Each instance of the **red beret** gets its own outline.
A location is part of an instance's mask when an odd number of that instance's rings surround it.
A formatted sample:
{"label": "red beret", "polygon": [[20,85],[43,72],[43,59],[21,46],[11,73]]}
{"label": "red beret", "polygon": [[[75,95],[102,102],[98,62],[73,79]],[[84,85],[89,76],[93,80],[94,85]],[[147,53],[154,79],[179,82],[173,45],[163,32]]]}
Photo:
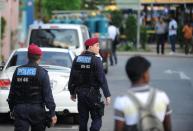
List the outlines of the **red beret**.
{"label": "red beret", "polygon": [[94,44],[99,42],[99,41],[98,37],[94,37],[94,38],[87,39],[85,42],[85,46],[90,46],[94,45]]}
{"label": "red beret", "polygon": [[35,55],[40,55],[41,56],[42,55],[42,51],[41,50],[38,46],[33,43],[29,45],[28,49],[28,53]]}

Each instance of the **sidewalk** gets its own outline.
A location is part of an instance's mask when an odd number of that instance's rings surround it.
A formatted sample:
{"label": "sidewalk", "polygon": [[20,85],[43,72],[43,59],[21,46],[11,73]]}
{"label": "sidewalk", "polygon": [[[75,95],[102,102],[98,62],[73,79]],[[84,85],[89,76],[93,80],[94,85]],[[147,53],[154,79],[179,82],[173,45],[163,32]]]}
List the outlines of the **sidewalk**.
{"label": "sidewalk", "polygon": [[172,54],[171,55],[171,50],[170,45],[166,44],[165,49],[165,54],[163,55],[159,54],[159,56],[156,51],[156,44],[148,44],[147,47],[150,51],[122,51],[124,52],[120,51],[116,53],[119,55],[142,55],[146,56],[144,55],[151,56],[156,56],[160,57],[158,56],[165,57],[192,57],[193,59],[193,54],[191,54],[185,55],[184,50],[184,49],[179,47],[179,45],[176,45],[176,52]]}

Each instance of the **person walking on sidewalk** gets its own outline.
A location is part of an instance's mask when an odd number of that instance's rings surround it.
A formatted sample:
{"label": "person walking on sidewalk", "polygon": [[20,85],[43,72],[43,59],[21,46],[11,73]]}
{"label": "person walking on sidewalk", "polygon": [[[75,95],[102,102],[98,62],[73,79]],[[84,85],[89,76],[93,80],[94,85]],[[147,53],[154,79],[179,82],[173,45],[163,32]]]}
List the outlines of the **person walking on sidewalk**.
{"label": "person walking on sidewalk", "polygon": [[155,27],[156,34],[157,46],[156,50],[157,48],[157,54],[159,54],[160,52],[160,47],[161,45],[161,54],[164,54],[164,50],[165,36],[167,26],[163,19],[162,18],[158,18],[158,22],[157,20]]}
{"label": "person walking on sidewalk", "polygon": [[110,58],[110,65],[118,64],[117,63],[117,56],[116,51],[117,45],[119,42],[118,38],[119,36],[119,30],[115,25],[114,26],[112,22],[108,23],[111,25],[108,27],[108,32],[110,39],[111,37],[112,43],[112,48]]}
{"label": "person walking on sidewalk", "polygon": [[191,46],[192,42],[193,28],[191,24],[189,23],[191,22],[186,22],[182,30],[182,31],[184,35],[183,34],[184,39],[185,49],[185,53],[186,55],[189,54],[189,46]]}
{"label": "person walking on sidewalk", "polygon": [[178,26],[176,20],[172,17],[171,16],[171,21],[170,19],[168,30],[169,28],[169,41],[171,45],[171,49],[173,51],[169,53],[171,54],[175,53],[176,49],[175,44],[176,44],[177,34],[177,30]]}

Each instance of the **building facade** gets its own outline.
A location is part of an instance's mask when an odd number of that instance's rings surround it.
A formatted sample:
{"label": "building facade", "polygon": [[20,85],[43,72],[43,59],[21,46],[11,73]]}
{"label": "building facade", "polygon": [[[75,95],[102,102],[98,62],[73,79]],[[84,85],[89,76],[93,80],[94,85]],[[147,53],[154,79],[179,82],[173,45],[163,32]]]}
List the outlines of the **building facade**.
{"label": "building facade", "polygon": [[2,39],[1,52],[0,52],[2,57],[6,60],[9,56],[11,52],[15,47],[16,43],[17,45],[18,39],[17,41],[18,35],[19,19],[19,0],[4,0],[5,4],[5,8],[1,11],[1,16],[5,19],[6,23],[4,35],[3,39]]}

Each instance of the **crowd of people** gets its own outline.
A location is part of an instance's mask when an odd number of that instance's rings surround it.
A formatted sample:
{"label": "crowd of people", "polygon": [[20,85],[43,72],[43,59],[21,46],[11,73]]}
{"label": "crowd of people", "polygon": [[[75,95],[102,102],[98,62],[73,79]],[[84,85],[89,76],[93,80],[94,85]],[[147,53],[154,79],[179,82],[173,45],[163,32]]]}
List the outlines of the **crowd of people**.
{"label": "crowd of people", "polygon": [[[173,55],[176,51],[176,45],[178,38],[180,34],[177,33],[182,32],[183,38],[183,42],[182,42],[184,49],[184,53],[187,55],[191,53],[193,53],[193,38],[192,40],[193,34],[193,27],[190,21],[185,21],[182,30],[180,29],[179,28],[178,24],[174,17],[171,17],[169,21],[170,22],[165,22],[167,21],[163,18],[159,17],[156,22],[155,24],[156,42],[156,50],[158,55],[161,52],[162,55],[163,54],[165,53],[165,45],[167,42],[169,43],[171,48],[171,52],[169,54]],[[161,51],[160,50],[160,45],[161,47]]]}

